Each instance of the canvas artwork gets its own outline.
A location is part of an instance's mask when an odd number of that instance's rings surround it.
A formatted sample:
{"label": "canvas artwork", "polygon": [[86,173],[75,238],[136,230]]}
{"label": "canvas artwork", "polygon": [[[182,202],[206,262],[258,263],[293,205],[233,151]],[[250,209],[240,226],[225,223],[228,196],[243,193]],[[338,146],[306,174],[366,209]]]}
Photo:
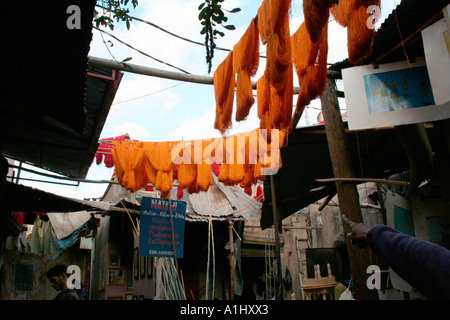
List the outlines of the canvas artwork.
{"label": "canvas artwork", "polygon": [[109,285],[124,285],[125,283],[125,273],[123,270],[117,269],[113,269],[109,270]]}
{"label": "canvas artwork", "polygon": [[427,68],[424,66],[412,68],[364,75],[364,82],[369,112],[369,114],[374,114],[392,111],[396,111],[427,106],[434,105],[435,103]]}

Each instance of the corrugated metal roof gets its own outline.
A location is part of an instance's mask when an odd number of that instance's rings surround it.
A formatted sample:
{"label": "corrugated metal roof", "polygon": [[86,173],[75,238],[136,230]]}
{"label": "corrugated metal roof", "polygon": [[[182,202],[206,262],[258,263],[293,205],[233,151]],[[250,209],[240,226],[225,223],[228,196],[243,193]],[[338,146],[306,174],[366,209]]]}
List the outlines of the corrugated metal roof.
{"label": "corrugated metal roof", "polygon": [[[211,220],[246,220],[251,221],[259,217],[262,206],[261,202],[248,195],[238,186],[227,186],[217,180],[219,179],[213,174],[214,183],[206,192],[204,191],[194,194],[189,194],[185,188],[182,197],[178,200],[186,202],[186,221],[198,221],[207,222],[211,216]],[[134,194],[130,194],[124,187],[116,184],[110,184],[101,200],[107,201],[114,205],[118,203],[123,199],[127,201],[136,210],[140,210],[140,200],[144,197],[155,196],[155,192],[144,191],[142,190],[138,191]],[[177,200],[177,187],[172,187],[170,199]]]}
{"label": "corrugated metal roof", "polygon": [[[362,60],[359,64],[363,65],[375,63],[380,64],[407,60],[406,55],[411,59],[424,56],[424,52],[421,34],[421,30],[427,26],[442,18],[442,9],[449,3],[448,0],[434,0],[430,1],[416,0],[403,0],[380,26],[374,38],[372,54],[368,57]],[[338,71],[345,68],[347,68],[355,66],[346,59],[331,66],[330,69]],[[405,49],[401,44],[403,40]]]}
{"label": "corrugated metal roof", "polygon": [[[13,159],[27,162],[39,167],[71,177],[85,178],[98,146],[98,140],[120,79],[120,73],[112,80],[89,76],[87,72],[112,75],[112,70],[108,68],[101,70],[88,66],[88,54],[92,37],[92,24],[95,0],[62,0],[56,1],[44,0],[24,3],[15,1],[4,2],[2,9],[7,13],[0,21],[0,31],[4,48],[0,52],[1,59],[4,63],[1,69],[7,80],[0,88],[0,112],[0,141],[2,145],[2,153]],[[66,13],[69,5],[77,5],[81,11],[81,28],[72,30],[67,27],[66,22],[70,15]]]}
{"label": "corrugated metal roof", "polygon": [[252,221],[258,217],[262,206],[261,202],[256,200],[247,194],[238,186],[225,186],[223,183],[219,182],[217,177],[213,174],[214,185],[209,188],[207,192],[200,192],[196,194],[188,194],[187,196],[192,206],[194,213],[200,216],[208,217],[210,215],[216,218],[220,218],[224,219],[229,218],[244,218],[247,220]]}

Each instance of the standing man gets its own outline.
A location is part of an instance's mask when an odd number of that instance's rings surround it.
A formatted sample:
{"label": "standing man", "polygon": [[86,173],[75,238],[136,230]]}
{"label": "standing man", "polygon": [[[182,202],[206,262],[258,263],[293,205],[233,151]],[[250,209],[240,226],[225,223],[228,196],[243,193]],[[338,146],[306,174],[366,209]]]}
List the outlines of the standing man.
{"label": "standing man", "polygon": [[67,273],[67,266],[62,264],[58,264],[47,271],[46,275],[50,282],[52,287],[58,291],[62,291],[52,300],[80,300],[80,299],[75,289],[69,289],[67,285],[68,274]]}

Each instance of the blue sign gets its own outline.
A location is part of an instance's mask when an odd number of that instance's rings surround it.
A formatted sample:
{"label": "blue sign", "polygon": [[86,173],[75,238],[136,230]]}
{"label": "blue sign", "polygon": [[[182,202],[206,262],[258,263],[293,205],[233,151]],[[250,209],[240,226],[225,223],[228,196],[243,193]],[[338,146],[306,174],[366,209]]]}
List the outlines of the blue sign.
{"label": "blue sign", "polygon": [[175,252],[177,258],[183,258],[184,244],[184,235],[186,211],[186,202],[171,200],[169,205],[169,200],[157,198],[143,197],[141,204],[139,250],[141,256],[164,257],[174,257],[174,248],[173,244],[175,244]]}

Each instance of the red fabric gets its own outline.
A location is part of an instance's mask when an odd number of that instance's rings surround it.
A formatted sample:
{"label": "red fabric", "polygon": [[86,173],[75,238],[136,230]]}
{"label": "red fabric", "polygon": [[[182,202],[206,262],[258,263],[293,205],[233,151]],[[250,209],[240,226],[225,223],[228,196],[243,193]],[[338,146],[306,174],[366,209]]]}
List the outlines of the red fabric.
{"label": "red fabric", "polygon": [[263,193],[263,191],[261,187],[259,186],[258,186],[256,194],[256,197],[254,198],[259,198]]}
{"label": "red fabric", "polygon": [[184,195],[183,188],[179,187],[178,187],[177,192],[177,199],[178,201],[181,197],[182,199],[183,193]]}
{"label": "red fabric", "polygon": [[218,177],[219,175],[219,164],[218,164],[215,162],[213,162],[211,166],[212,168],[213,173]]}
{"label": "red fabric", "polygon": [[12,216],[16,222],[21,226],[19,227],[23,227],[24,221],[24,219],[26,212],[12,212]]}
{"label": "red fabric", "polygon": [[[113,146],[110,144],[104,143],[100,143],[96,154],[95,155],[96,164],[99,165],[103,162],[107,168],[112,168],[114,165],[113,161],[112,156],[111,154],[107,154],[101,153],[99,152],[110,152]],[[123,136],[118,136],[114,138],[108,138],[102,139],[100,140],[109,141],[125,141],[126,137],[126,135],[121,135]]]}
{"label": "red fabric", "polygon": [[250,185],[248,188],[247,186],[244,190],[244,192],[250,196],[252,195],[252,188]]}

